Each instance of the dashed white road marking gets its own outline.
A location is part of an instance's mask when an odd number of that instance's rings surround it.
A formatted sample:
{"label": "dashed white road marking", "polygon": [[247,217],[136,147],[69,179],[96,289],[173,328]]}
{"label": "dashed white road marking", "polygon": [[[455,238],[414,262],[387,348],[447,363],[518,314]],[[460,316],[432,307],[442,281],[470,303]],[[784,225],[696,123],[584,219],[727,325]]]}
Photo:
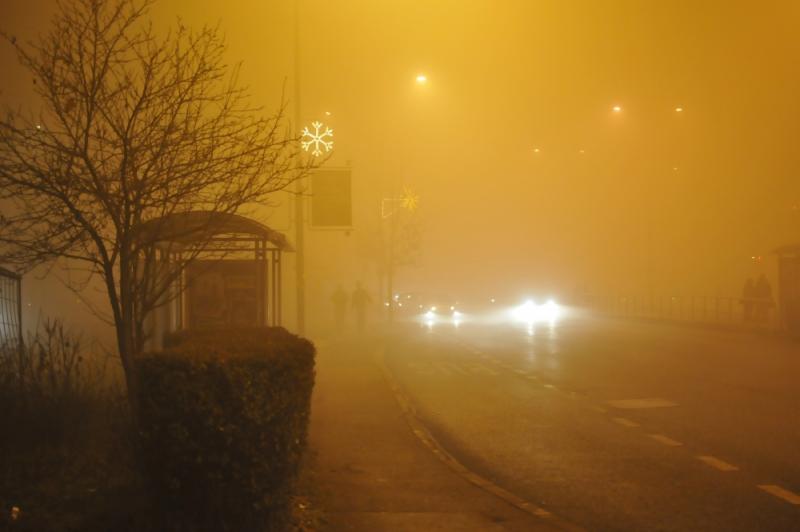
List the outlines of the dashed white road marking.
{"label": "dashed white road marking", "polygon": [[719,459],[713,456],[707,455],[698,455],[696,458],[702,461],[708,465],[717,469],[724,472],[736,471],[739,469],[738,467]]}
{"label": "dashed white road marking", "polygon": [[638,409],[661,408],[678,406],[675,402],[660,398],[638,398],[634,399],[610,400],[606,402],[611,406],[620,409]]}
{"label": "dashed white road marking", "polygon": [[758,488],[762,490],[786,501],[794,505],[800,505],[800,495],[790,491],[777,485],[758,485]]}
{"label": "dashed white road marking", "polygon": [[488,367],[481,364],[476,364],[474,363],[469,366],[469,369],[474,373],[479,373],[494,376],[500,375],[496,371]]}
{"label": "dashed white road marking", "polygon": [[463,375],[468,375],[469,373],[463,368],[457,364],[453,363],[445,363],[451,368],[452,368],[454,372],[459,373]]}
{"label": "dashed white road marking", "polygon": [[661,434],[650,434],[649,437],[656,441],[668,446],[674,446],[672,447],[682,446],[683,444],[678,441]]}
{"label": "dashed white road marking", "polygon": [[408,365],[409,368],[418,373],[424,375],[431,375],[434,373],[434,369],[430,365],[413,362],[409,362]]}
{"label": "dashed white road marking", "polygon": [[555,386],[551,384],[544,384],[543,386],[546,388],[553,390],[555,390],[557,389],[556,386]]}
{"label": "dashed white road marking", "polygon": [[450,376],[452,374],[450,370],[445,364],[441,363],[435,363],[434,366],[438,368],[438,370],[446,376]]}
{"label": "dashed white road marking", "polygon": [[613,421],[623,426],[631,428],[641,426],[637,423],[627,419],[626,418],[616,417],[617,418],[613,418]]}

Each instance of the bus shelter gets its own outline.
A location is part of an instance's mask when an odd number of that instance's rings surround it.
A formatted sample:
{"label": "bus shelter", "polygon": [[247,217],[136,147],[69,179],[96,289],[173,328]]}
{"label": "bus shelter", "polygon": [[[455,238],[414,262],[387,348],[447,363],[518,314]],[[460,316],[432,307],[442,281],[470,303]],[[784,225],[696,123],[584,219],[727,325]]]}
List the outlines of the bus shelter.
{"label": "bus shelter", "polygon": [[284,235],[252,219],[233,214],[200,211],[172,214],[146,222],[138,228],[137,238],[149,242],[152,250],[148,255],[166,267],[160,271],[169,271],[172,264],[176,275],[164,277],[169,286],[165,286],[163,303],[154,310],[149,328],[155,349],[159,348],[164,334],[185,329],[231,328],[259,326],[276,326],[282,324],[282,277],[281,262],[282,252],[294,251]]}

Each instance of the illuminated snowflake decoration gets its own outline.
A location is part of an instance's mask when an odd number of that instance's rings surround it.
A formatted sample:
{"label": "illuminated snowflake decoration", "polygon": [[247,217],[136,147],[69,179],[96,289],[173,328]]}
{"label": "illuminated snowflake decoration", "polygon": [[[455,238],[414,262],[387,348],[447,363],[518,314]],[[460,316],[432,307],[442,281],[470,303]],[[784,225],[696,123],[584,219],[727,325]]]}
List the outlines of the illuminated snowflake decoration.
{"label": "illuminated snowflake decoration", "polygon": [[402,207],[411,212],[415,211],[417,209],[419,201],[419,196],[415,194],[412,190],[408,188],[404,188],[403,194],[401,198],[401,203]]}
{"label": "illuminated snowflake decoration", "polygon": [[320,156],[323,152],[329,152],[333,147],[333,130],[324,125],[320,121],[316,121],[311,124],[312,130],[307,127],[302,130],[301,145],[303,149],[308,152],[310,149],[313,156]]}

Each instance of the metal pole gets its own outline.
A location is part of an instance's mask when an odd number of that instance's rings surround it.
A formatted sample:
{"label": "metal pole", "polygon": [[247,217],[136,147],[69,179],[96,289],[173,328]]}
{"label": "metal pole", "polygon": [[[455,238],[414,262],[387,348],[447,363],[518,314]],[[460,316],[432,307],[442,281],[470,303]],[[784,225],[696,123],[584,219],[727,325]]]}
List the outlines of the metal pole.
{"label": "metal pole", "polygon": [[[299,334],[305,334],[305,272],[304,239],[304,179],[297,179],[295,190],[295,237],[296,259],[296,295],[297,329]],[[300,27],[300,0],[295,0],[294,63],[294,94],[295,128],[299,128],[301,120],[300,87],[300,39],[299,35]]]}
{"label": "metal pole", "polygon": [[395,218],[396,212],[393,211],[389,218],[389,243],[387,271],[387,300],[389,304],[387,311],[388,323],[392,324],[394,317],[394,287],[395,259],[394,255],[395,239]]}
{"label": "metal pole", "polygon": [[23,335],[22,312],[22,276],[18,274],[17,279],[17,300],[18,342],[19,347],[21,350],[24,344]]}

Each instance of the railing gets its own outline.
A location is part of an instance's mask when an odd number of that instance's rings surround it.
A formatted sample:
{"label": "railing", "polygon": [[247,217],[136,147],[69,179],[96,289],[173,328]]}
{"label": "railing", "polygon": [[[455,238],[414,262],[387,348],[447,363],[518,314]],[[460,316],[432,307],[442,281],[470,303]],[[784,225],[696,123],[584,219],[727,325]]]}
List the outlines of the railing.
{"label": "railing", "polygon": [[0,268],[0,350],[10,348],[15,349],[22,343],[22,312],[21,289],[21,276],[4,268]]}
{"label": "railing", "polygon": [[777,309],[773,303],[756,301],[751,305],[752,313],[746,318],[745,306],[740,298],[712,296],[673,296],[655,295],[653,296],[592,296],[587,302],[589,307],[599,312],[625,317],[632,317],[674,321],[745,326],[749,328],[767,328],[772,329],[780,327]]}

